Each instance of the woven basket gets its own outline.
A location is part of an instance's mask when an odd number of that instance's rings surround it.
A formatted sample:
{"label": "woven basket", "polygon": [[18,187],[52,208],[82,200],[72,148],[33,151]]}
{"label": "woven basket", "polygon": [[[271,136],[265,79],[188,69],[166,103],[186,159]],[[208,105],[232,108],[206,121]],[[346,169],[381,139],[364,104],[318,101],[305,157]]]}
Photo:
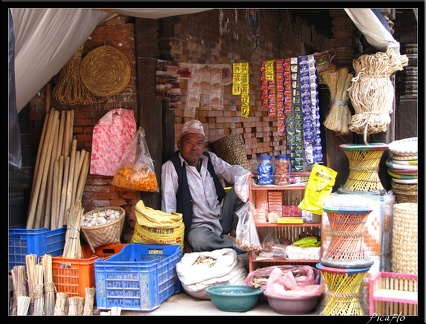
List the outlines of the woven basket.
{"label": "woven basket", "polygon": [[245,152],[243,140],[240,134],[236,134],[232,135],[229,135],[212,142],[212,145],[215,153],[221,158],[230,164],[235,165],[240,165],[250,171],[250,167],[248,161],[247,156]]}
{"label": "woven basket", "polygon": [[96,95],[106,97],[118,94],[120,92],[127,86],[130,80],[131,72],[130,64],[128,58],[123,52],[112,46],[101,46],[88,53],[82,60],[80,66],[80,73],[82,81],[89,90]]}
{"label": "woven basket", "polygon": [[125,213],[124,208],[112,206],[104,207],[93,210],[84,215],[91,214],[95,212],[99,212],[110,209],[114,210],[118,210],[120,214],[119,218],[113,221],[104,225],[97,226],[91,227],[81,227],[82,234],[84,238],[94,253],[97,247],[102,246],[108,244],[114,244],[121,243],[120,240],[125,218]]}
{"label": "woven basket", "polygon": [[418,199],[418,188],[417,184],[399,184],[392,181],[391,185],[393,193],[395,194],[395,199],[396,203],[417,203]]}
{"label": "woven basket", "polygon": [[393,216],[392,251],[392,272],[410,274],[418,274],[418,207],[417,203],[400,203],[393,206]]}

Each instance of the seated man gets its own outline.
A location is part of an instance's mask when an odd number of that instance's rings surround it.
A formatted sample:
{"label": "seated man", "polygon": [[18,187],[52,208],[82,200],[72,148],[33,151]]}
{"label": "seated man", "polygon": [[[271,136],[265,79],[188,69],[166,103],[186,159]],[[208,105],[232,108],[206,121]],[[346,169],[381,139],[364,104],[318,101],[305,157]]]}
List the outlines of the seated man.
{"label": "seated man", "polygon": [[[176,212],[182,213],[185,226],[185,243],[189,245],[192,252],[211,251],[224,248],[233,248],[233,242],[228,235],[235,236],[235,231],[239,217],[235,214],[244,204],[232,188],[227,194],[219,180],[223,179],[233,185],[235,177],[249,173],[244,167],[237,165],[231,165],[213,153],[205,151],[205,135],[202,123],[197,120],[191,120],[184,124],[177,144],[178,150],[171,158],[162,165],[161,188],[162,203],[161,207],[162,211],[167,213]],[[235,249],[239,253],[243,251]]]}

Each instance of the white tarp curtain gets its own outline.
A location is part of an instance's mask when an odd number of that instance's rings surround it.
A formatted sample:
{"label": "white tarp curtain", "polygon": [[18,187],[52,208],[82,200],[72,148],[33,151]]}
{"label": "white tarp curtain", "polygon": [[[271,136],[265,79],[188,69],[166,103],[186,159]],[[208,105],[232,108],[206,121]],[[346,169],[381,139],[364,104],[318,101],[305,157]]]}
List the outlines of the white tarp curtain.
{"label": "white tarp curtain", "polygon": [[57,74],[77,50],[87,39],[98,25],[119,14],[133,16],[141,18],[150,18],[154,19],[176,15],[186,14],[204,11],[209,9],[115,9],[90,9],[86,8],[74,9],[43,9],[11,8],[15,38],[15,73],[16,95],[16,107],[19,112],[53,76]]}
{"label": "white tarp curtain", "polygon": [[[143,18],[151,18],[155,19],[177,15],[189,14],[212,9],[185,9],[171,8],[155,9],[127,8],[123,9],[115,8],[90,9],[86,8],[74,9],[55,9],[9,8],[12,15],[14,36],[15,75],[16,107],[18,114],[25,106],[53,76],[57,74],[77,50],[87,39],[98,25],[119,14]],[[389,45],[393,47],[400,46],[383,26],[371,10],[357,8],[355,9],[345,9],[350,18],[354,21],[357,27],[366,37],[367,41],[381,51],[385,51]]]}
{"label": "white tarp curtain", "polygon": [[392,48],[395,52],[399,54],[400,46],[399,42],[396,41],[391,34],[385,27],[376,15],[371,9],[365,8],[358,8],[354,9],[345,9],[347,14],[359,30],[365,37],[368,43],[375,47],[377,49],[382,52],[386,52],[388,48]]}

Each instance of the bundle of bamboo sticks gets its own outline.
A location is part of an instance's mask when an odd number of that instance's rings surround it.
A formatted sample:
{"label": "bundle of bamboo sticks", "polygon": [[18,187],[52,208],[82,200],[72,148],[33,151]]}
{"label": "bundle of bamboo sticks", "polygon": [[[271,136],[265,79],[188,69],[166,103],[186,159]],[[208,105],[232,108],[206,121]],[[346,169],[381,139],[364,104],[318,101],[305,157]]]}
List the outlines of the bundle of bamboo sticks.
{"label": "bundle of bamboo sticks", "polygon": [[55,286],[53,282],[52,263],[52,256],[49,254],[45,254],[42,259],[41,263],[43,267],[44,277],[44,310],[45,315],[49,316],[53,315],[55,303]]}
{"label": "bundle of bamboo sticks", "polygon": [[65,244],[63,253],[62,258],[82,258],[82,252],[80,242],[80,227],[81,221],[83,214],[83,208],[80,201],[76,201],[72,206],[69,211],[68,218],[67,229],[65,237]]}
{"label": "bundle of bamboo sticks", "polygon": [[89,160],[91,155],[84,149],[77,151],[77,141],[73,136],[73,130],[74,110],[63,110],[60,112],[52,108],[46,115],[45,122],[43,127],[35,165],[32,190],[31,194],[26,227],[28,229],[46,228],[51,229],[62,228],[66,222],[66,213],[75,201],[82,199],[83,191],[90,165]]}
{"label": "bundle of bamboo sticks", "polygon": [[[27,288],[27,282],[25,274],[25,268],[22,264],[18,266],[14,266],[11,271],[13,287],[13,295],[11,303],[10,315],[25,315],[27,314],[30,301],[29,300]],[[21,300],[19,308],[19,300]]]}
{"label": "bundle of bamboo sticks", "polygon": [[326,83],[329,88],[331,100],[331,107],[324,122],[324,126],[340,135],[345,135],[350,134],[349,125],[351,118],[351,113],[348,106],[348,102],[349,98],[348,89],[350,86],[352,81],[353,75],[349,73],[348,68],[341,68],[338,70],[325,71],[322,75]]}

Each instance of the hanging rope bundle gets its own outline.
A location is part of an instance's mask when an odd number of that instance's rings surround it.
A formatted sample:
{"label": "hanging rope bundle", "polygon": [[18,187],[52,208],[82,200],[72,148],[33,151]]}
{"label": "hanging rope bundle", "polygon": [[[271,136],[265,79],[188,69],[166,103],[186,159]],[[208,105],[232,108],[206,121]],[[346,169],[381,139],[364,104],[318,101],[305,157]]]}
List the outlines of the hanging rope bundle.
{"label": "hanging rope bundle", "polygon": [[95,103],[94,95],[92,94],[82,81],[80,73],[80,65],[82,60],[83,44],[70,59],[62,69],[60,75],[58,83],[54,89],[53,94],[57,100],[58,100],[63,104],[79,105],[80,104],[87,105]]}
{"label": "hanging rope bundle", "polygon": [[408,59],[406,55],[400,55],[395,53],[393,49],[389,48],[386,53],[381,52],[371,55],[363,55],[358,58],[353,60],[353,66],[356,73],[356,77],[352,79],[352,85],[348,90],[352,105],[356,113],[352,116],[349,129],[358,134],[364,134],[364,143],[367,144],[367,135],[386,131],[387,126],[390,122],[390,118],[389,114],[393,112],[394,88],[389,76],[408,65]]}

